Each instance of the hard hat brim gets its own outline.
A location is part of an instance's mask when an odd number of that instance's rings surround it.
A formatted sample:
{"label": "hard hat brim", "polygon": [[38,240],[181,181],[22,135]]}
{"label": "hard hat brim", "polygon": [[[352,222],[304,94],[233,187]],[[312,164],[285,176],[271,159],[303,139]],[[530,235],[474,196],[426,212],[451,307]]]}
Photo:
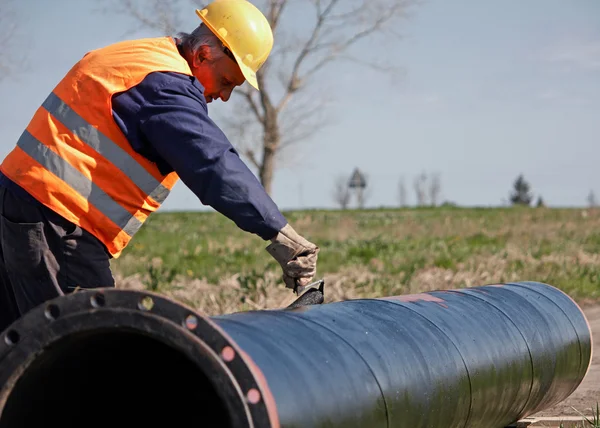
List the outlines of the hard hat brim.
{"label": "hard hat brim", "polygon": [[238,56],[234,54],[234,56],[239,67],[247,82],[257,90],[260,90],[257,80],[256,73],[249,67],[244,64]]}
{"label": "hard hat brim", "polygon": [[[260,91],[255,72],[251,68],[244,64],[240,57],[232,51],[233,56],[234,56],[239,67],[247,82],[256,89]],[[231,50],[231,48],[225,40],[221,36],[217,30],[208,22],[202,14],[200,9],[196,9],[196,13],[202,21],[219,39],[226,46]]]}

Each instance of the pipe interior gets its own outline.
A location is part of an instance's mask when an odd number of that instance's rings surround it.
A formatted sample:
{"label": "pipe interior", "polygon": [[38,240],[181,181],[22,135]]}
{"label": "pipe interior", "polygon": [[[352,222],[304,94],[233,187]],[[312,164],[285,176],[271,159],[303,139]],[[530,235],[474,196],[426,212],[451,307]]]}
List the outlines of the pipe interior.
{"label": "pipe interior", "polygon": [[181,352],[155,339],[132,332],[110,331],[69,337],[62,339],[36,357],[19,379],[9,396],[3,413],[0,418],[0,428],[25,428],[60,425],[61,428],[99,426],[199,426],[230,427],[231,423],[225,401],[219,398],[218,392],[205,373]]}

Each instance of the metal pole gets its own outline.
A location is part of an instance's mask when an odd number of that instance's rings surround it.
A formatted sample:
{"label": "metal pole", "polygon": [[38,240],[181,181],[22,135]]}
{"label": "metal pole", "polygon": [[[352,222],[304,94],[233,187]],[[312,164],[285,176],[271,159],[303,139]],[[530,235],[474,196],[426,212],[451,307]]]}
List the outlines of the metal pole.
{"label": "metal pole", "polygon": [[110,289],[85,291],[62,297],[30,312],[0,335],[0,428],[31,427],[56,419],[64,427],[94,424],[135,423],[138,427],[165,417],[171,425],[188,424],[222,427],[319,427],[500,428],[566,399],[582,381],[591,363],[591,330],[580,308],[564,292],[543,283],[524,282],[374,299],[361,299],[292,309],[266,310],[206,317],[180,303],[151,293]]}

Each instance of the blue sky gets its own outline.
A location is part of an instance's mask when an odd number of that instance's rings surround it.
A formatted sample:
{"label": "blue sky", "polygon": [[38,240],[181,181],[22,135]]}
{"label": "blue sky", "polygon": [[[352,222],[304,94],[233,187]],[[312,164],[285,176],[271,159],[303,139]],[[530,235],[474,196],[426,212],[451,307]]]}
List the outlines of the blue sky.
{"label": "blue sky", "polygon": [[[463,205],[499,205],[508,195],[513,181],[521,172],[549,206],[583,206],[591,189],[600,197],[600,42],[600,0],[547,0],[509,1],[424,0],[398,30],[404,37],[389,44],[363,44],[360,48],[389,59],[404,71],[395,82],[367,68],[340,63],[324,71],[317,83],[331,103],[327,112],[335,121],[301,145],[293,147],[275,177],[273,198],[282,209],[334,207],[331,194],[335,178],[358,167],[368,174],[372,188],[368,206],[392,206],[398,203],[397,188],[401,175],[407,180],[409,204],[415,203],[412,179],[422,171],[440,173],[443,199]],[[14,78],[0,82],[0,158],[10,151],[35,110],[67,70],[87,51],[125,38],[152,36],[152,32],[125,34],[131,23],[126,17],[106,16],[97,12],[98,1],[80,0],[22,0],[15,2],[22,36],[18,47],[29,55],[30,68]],[[181,182],[161,209],[168,210],[206,209]],[[209,106],[219,124],[222,116],[231,112],[230,108],[218,101]],[[198,22],[192,8],[181,30],[190,31]]]}

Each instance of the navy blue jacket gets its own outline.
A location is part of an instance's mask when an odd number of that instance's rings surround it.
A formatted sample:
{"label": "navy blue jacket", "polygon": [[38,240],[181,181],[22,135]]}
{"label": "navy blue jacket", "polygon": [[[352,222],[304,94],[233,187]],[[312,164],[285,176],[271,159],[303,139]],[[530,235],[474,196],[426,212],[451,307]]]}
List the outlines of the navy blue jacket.
{"label": "navy blue jacket", "polygon": [[[286,224],[286,220],[255,176],[245,164],[219,127],[209,117],[202,85],[193,77],[171,72],[156,72],[150,74],[138,85],[113,97],[113,117],[136,151],[157,164],[163,175],[175,170],[185,185],[198,197],[202,204],[210,206],[233,221],[240,229],[257,235],[266,240],[271,239]],[[32,200],[21,188],[0,173],[0,183],[19,196]]]}

